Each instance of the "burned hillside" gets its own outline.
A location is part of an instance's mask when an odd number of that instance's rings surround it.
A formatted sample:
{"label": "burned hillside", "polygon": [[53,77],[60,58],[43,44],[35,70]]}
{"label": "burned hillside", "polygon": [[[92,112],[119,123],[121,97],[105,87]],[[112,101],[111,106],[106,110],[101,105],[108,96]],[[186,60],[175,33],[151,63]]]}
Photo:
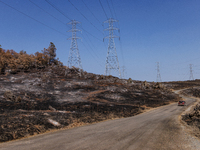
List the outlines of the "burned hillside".
{"label": "burned hillside", "polygon": [[165,82],[163,82],[164,85],[169,88],[176,90],[189,88],[193,87],[200,86],[200,80],[198,79],[195,80],[181,81]]}
{"label": "burned hillside", "polygon": [[70,68],[66,69],[63,67],[50,66],[42,69],[33,69],[29,72],[20,72],[16,74],[8,74],[0,75],[0,142],[16,139],[27,136],[42,133],[54,129],[63,128],[101,121],[109,119],[132,116],[138,114],[151,107],[155,107],[168,104],[171,102],[177,101],[181,98],[169,90],[155,83],[149,83],[145,82],[121,79],[111,76],[96,75],[82,71],[76,68]]}
{"label": "burned hillside", "polygon": [[197,104],[191,112],[186,114],[182,116],[182,120],[186,122],[187,124],[188,125],[192,127],[195,131],[194,133],[196,137],[200,138],[200,131],[199,133],[200,125],[200,104]]}
{"label": "burned hillside", "polygon": [[[200,124],[200,103],[199,103],[196,105],[195,106],[191,112],[186,114],[182,116],[182,120],[184,121],[195,130],[196,130],[195,133],[195,137],[196,135],[199,139],[200,137],[200,132],[199,134]],[[195,86],[193,86],[182,91],[181,90],[181,94],[187,96],[191,96],[195,97],[200,98],[200,89],[197,85],[199,80],[197,81],[196,79],[197,83],[196,82]]]}

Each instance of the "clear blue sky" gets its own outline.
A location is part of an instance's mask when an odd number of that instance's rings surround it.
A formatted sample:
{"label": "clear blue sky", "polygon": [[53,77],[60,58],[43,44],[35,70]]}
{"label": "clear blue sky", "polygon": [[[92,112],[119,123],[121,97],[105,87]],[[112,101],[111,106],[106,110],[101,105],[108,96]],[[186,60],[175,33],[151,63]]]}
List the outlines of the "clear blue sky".
{"label": "clear blue sky", "polygon": [[[121,39],[115,39],[117,54],[118,54],[120,67],[125,66],[125,78],[131,78],[135,80],[139,80],[156,81],[156,62],[160,62],[160,74],[163,81],[188,80],[190,75],[189,64],[193,64],[193,74],[195,79],[200,79],[200,1],[196,0],[100,0],[106,13],[105,14],[100,4],[99,0],[71,0],[71,3],[67,0],[47,0],[60,10],[58,11],[50,5],[44,0],[32,0],[35,4],[28,0],[0,0],[0,43],[4,49],[12,49],[18,52],[23,49],[29,54],[33,54],[36,52],[48,47],[50,42],[54,43],[57,49],[57,56],[66,66],[68,59],[71,41],[66,39],[71,36],[70,30],[70,25],[66,25],[72,18],[82,23],[77,27],[83,31],[77,34],[83,39],[78,41],[78,45],[80,53],[83,69],[88,72],[99,74],[104,74],[105,70],[105,63],[107,52],[108,39],[103,42],[103,37],[109,34],[103,30],[109,26],[102,23],[108,18],[114,18],[120,21],[115,26],[120,29],[120,33],[114,32]],[[76,8],[72,7],[72,3]]]}

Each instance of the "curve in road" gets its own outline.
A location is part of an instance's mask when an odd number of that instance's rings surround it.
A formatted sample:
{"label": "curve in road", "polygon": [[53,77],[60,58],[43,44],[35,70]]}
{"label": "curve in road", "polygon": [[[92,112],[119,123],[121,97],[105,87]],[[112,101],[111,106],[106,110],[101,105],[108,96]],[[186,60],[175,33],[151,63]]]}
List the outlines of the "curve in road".
{"label": "curve in road", "polygon": [[[61,130],[56,132],[44,134],[20,140],[0,144],[0,150],[56,150],[54,149],[63,150],[108,150],[162,150],[160,149],[169,150],[177,150],[200,149],[199,141],[186,133],[179,122],[178,118],[181,113],[188,107],[184,106],[184,107],[177,106],[177,102],[169,105],[163,106],[139,115],[131,117],[107,121],[95,124],[89,125],[67,130]],[[186,98],[187,105],[192,104],[196,99],[190,98]]]}

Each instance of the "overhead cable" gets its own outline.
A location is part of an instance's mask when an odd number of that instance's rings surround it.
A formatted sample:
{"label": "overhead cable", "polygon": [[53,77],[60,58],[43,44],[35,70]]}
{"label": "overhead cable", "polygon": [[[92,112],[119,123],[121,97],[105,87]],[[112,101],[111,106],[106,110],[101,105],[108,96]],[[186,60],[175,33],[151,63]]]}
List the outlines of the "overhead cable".
{"label": "overhead cable", "polygon": [[102,8],[107,19],[108,19],[108,17],[106,13],[100,0],[99,1],[99,2]]}
{"label": "overhead cable", "polygon": [[102,24],[99,20],[94,14],[88,7],[83,0],[82,1],[86,7],[94,17],[100,24]]}
{"label": "overhead cable", "polygon": [[71,22],[72,19],[66,15],[59,9],[54,5],[47,0],[45,0],[46,2],[59,12],[64,16],[70,20]]}
{"label": "overhead cable", "polygon": [[[61,23],[65,25],[70,28],[72,28],[66,24],[52,15],[42,8],[33,2],[34,1],[29,0],[29,1],[42,10],[52,17],[57,20]],[[93,37],[101,41],[103,40],[101,40],[90,33],[81,27],[82,29]],[[48,2],[53,8],[55,6],[53,5]],[[55,7],[56,10],[60,12],[60,11],[57,7],[57,10]],[[61,14],[62,14],[62,13],[61,12]],[[68,19],[69,19],[69,18],[68,17]]]}
{"label": "overhead cable", "polygon": [[51,29],[61,34],[66,36],[67,35],[63,33],[45,24],[30,16],[26,14],[11,6],[4,2],[0,1],[0,2],[9,7],[20,13],[33,20]]}
{"label": "overhead cable", "polygon": [[113,19],[113,15],[109,4],[108,0],[106,0],[111,14],[111,15]]}
{"label": "overhead cable", "polygon": [[77,7],[69,0],[68,0],[71,4],[83,17],[94,27],[100,32],[103,34],[103,32],[96,27],[92,22],[91,24],[91,20],[90,22],[87,17],[82,13],[81,13]]}
{"label": "overhead cable", "polygon": [[[29,0],[29,1],[37,7],[39,8],[52,17],[61,23],[65,25],[67,24],[63,22],[55,17],[45,10],[35,3],[33,1]],[[68,27],[69,27],[69,26],[68,25]]]}
{"label": "overhead cable", "polygon": [[83,31],[84,31],[93,37],[99,40],[99,41],[103,41],[102,40],[93,35],[82,27],[80,26],[78,27],[81,27]]}
{"label": "overhead cable", "polygon": [[[89,50],[86,45],[82,42],[82,43],[85,47],[88,51]],[[96,60],[100,66],[103,67],[101,63],[99,63],[100,62]],[[91,57],[95,58],[93,54],[90,52],[89,53],[93,56]]]}
{"label": "overhead cable", "polygon": [[115,10],[113,3],[113,1],[111,0],[111,4],[113,8],[116,20],[117,19],[118,20]]}
{"label": "overhead cable", "polygon": [[[96,58],[101,59],[99,57],[94,50],[90,45],[91,44],[94,48],[94,46],[89,38],[88,37],[89,42],[86,41],[88,40],[85,40],[88,45],[96,57]],[[86,35],[87,37],[87,34]],[[84,35],[83,34],[83,36],[84,36]],[[86,39],[86,38],[85,37],[85,39]],[[89,43],[90,43],[90,44],[89,45]]]}

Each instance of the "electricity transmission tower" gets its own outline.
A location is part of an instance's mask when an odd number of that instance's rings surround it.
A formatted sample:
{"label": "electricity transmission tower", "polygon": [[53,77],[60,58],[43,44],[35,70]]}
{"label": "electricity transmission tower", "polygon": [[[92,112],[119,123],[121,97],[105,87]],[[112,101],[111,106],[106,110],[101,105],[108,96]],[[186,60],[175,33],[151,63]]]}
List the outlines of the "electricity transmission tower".
{"label": "electricity transmission tower", "polygon": [[108,23],[109,25],[110,26],[106,29],[103,30],[108,31],[109,31],[109,36],[105,37],[103,37],[109,39],[107,55],[106,59],[105,74],[105,75],[109,75],[114,72],[118,74],[117,77],[118,75],[121,79],[121,74],[120,70],[119,63],[118,59],[115,45],[114,38],[118,38],[119,37],[114,35],[114,30],[119,30],[119,29],[114,27],[113,24],[114,22],[118,22],[119,21],[112,19],[114,18],[109,18],[109,19],[104,22],[104,23]]}
{"label": "electricity transmission tower", "polygon": [[157,62],[157,77],[156,82],[162,82],[160,72],[159,62]]}
{"label": "electricity transmission tower", "polygon": [[73,20],[67,24],[71,24],[72,25],[72,29],[67,32],[72,32],[72,37],[67,39],[70,40],[71,40],[71,44],[68,60],[68,67],[71,68],[72,66],[76,67],[80,69],[82,69],[81,59],[80,56],[78,47],[77,43],[77,39],[80,39],[80,37],[77,37],[77,31],[82,31],[78,29],[76,29],[76,25],[80,23],[81,22],[75,21],[77,20]]}
{"label": "electricity transmission tower", "polygon": [[193,64],[189,64],[190,66],[190,75],[189,80],[194,80],[193,73],[193,69],[192,68]]}

